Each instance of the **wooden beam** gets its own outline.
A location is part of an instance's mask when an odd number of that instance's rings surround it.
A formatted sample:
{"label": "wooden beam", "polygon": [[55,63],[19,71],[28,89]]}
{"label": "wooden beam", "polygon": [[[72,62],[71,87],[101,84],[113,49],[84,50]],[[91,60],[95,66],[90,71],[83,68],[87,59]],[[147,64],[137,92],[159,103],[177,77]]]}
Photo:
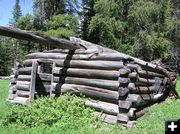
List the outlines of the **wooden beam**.
{"label": "wooden beam", "polygon": [[18,29],[10,27],[6,27],[0,26],[0,35],[10,37],[19,39],[24,40],[37,42],[42,44],[45,45],[45,44],[50,46],[53,47],[64,49],[68,49],[72,50],[82,48],[80,45],[74,42],[64,39],[54,38],[46,36],[40,33],[30,32],[23,30]]}

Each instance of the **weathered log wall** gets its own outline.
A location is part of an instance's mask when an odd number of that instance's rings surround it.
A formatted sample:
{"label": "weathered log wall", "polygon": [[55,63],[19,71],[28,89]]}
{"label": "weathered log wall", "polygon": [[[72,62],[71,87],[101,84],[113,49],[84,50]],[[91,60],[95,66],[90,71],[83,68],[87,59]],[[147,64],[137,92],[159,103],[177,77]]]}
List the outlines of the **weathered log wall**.
{"label": "weathered log wall", "polygon": [[[12,103],[25,104],[32,100],[41,96],[58,96],[63,93],[72,92],[78,95],[83,94],[91,98],[91,100],[85,102],[85,106],[94,108],[97,112],[95,115],[99,115],[103,118],[105,122],[112,123],[121,123],[129,127],[134,127],[134,120],[144,114],[144,108],[167,97],[168,87],[172,87],[164,69],[158,66],[112,50],[98,46],[94,44],[74,38],[70,39],[77,42],[86,47],[85,51],[81,49],[75,50],[64,50],[58,49],[34,53],[27,55],[27,59],[23,63],[23,67],[15,69],[14,75],[11,78],[12,81],[10,87],[8,101]],[[43,72],[42,69],[44,64],[47,64],[49,69],[52,70],[51,73]]]}

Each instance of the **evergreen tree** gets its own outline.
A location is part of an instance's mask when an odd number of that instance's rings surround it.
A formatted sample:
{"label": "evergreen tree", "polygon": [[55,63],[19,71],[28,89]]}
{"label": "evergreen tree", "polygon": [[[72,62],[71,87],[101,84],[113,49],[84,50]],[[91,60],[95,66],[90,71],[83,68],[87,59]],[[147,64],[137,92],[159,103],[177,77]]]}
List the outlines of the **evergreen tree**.
{"label": "evergreen tree", "polygon": [[89,27],[91,19],[95,14],[95,12],[93,8],[95,3],[95,0],[82,0],[82,7],[83,5],[82,13],[81,24],[82,22],[81,29],[81,37],[85,40],[92,40],[90,39],[91,37],[89,35]]}
{"label": "evergreen tree", "polygon": [[14,6],[12,14],[13,14],[13,18],[11,23],[14,24],[19,20],[22,15],[21,9],[19,4],[19,0],[16,0],[15,6]]}

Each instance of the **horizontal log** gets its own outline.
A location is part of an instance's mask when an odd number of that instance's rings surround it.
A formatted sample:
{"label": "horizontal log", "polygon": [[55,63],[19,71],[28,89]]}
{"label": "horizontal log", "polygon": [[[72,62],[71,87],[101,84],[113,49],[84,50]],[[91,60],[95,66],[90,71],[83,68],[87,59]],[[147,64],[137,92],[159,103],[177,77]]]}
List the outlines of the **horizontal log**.
{"label": "horizontal log", "polygon": [[164,95],[162,94],[155,94],[157,95],[151,94],[140,94],[142,95],[138,94],[140,95],[136,94],[128,94],[128,96],[126,100],[129,101],[133,102],[132,103],[132,107],[137,107],[142,106],[148,104],[154,103],[158,101],[159,101],[164,98]]}
{"label": "horizontal log", "polygon": [[19,70],[19,74],[29,75],[28,74],[30,75],[31,73],[32,67],[27,67],[23,68],[19,68],[18,72]]}
{"label": "horizontal log", "polygon": [[153,93],[155,91],[155,87],[153,86],[135,86],[135,84],[133,83],[129,83],[128,86],[129,91],[130,89],[130,93],[143,94]]}
{"label": "horizontal log", "polygon": [[122,61],[126,58],[122,57],[125,55],[119,55],[119,53],[115,52],[114,53],[112,52],[100,53],[102,52],[83,53],[77,53],[70,51],[72,52],[64,53],[56,53],[52,52],[54,53],[47,52],[49,53],[43,52],[38,52],[30,54],[27,55],[26,58],[33,59],[37,58],[41,58],[58,59],[65,59],[69,60],[67,59],[80,60],[98,60],[115,61]]}
{"label": "horizontal log", "polygon": [[27,84],[18,83],[20,84],[16,84],[16,88],[19,90],[29,91],[30,89],[30,85],[25,85]]}
{"label": "horizontal log", "polygon": [[67,84],[53,83],[53,87],[55,91],[55,93],[60,93],[73,92],[78,94],[82,94],[81,93],[88,96],[92,97],[97,98],[100,100],[116,103],[118,102],[119,97],[118,92],[107,90],[101,88],[97,88],[88,86],[79,85],[71,84]]}
{"label": "horizontal log", "polygon": [[31,83],[28,81],[17,81],[16,85],[29,85]]}
{"label": "horizontal log", "polygon": [[29,81],[30,83],[31,79],[31,75],[19,75],[17,79],[19,81]]}
{"label": "horizontal log", "polygon": [[[73,77],[68,77],[62,76],[60,77],[54,76],[53,81],[59,83],[74,84],[89,86],[102,88],[107,89],[118,91],[119,86],[119,82],[117,81],[110,80],[94,79],[83,78]],[[45,81],[50,82],[51,80],[52,75],[50,74],[46,74],[40,73],[37,75],[37,79],[40,83],[40,81]],[[28,75],[29,79],[31,78]]]}
{"label": "horizontal log", "polygon": [[86,54],[99,53],[98,49],[89,49],[85,50],[81,49],[77,49],[73,51],[66,49],[54,49],[52,50],[45,50],[42,52],[47,53],[65,53],[65,54],[69,53],[72,54],[70,53],[77,54]]}
{"label": "horizontal log", "polygon": [[125,66],[128,66],[126,67],[133,71],[135,71],[142,70],[141,66],[140,66],[137,64],[129,63]]}
{"label": "horizontal log", "polygon": [[6,27],[0,26],[0,35],[5,36],[6,36],[19,39],[30,41],[34,41],[40,43],[45,44],[49,46],[59,48],[66,49],[70,49],[72,50],[82,48],[79,44],[65,39],[56,38],[48,37],[40,33],[30,32],[23,30],[17,29],[10,27]]}
{"label": "horizontal log", "polygon": [[103,121],[110,124],[116,124],[117,122],[117,116],[107,114],[99,112],[93,112],[93,115],[101,119],[103,120],[101,121]]}
{"label": "horizontal log", "polygon": [[116,91],[118,90],[119,84],[117,81],[108,80],[94,79],[83,78],[71,77],[66,77],[62,78],[64,77],[58,78],[60,77],[54,77],[54,82],[57,82],[71,84],[75,84],[89,86],[101,88],[108,89]]}
{"label": "horizontal log", "polygon": [[66,76],[72,76],[76,77],[89,78],[102,79],[117,80],[119,76],[119,72],[118,71],[108,70],[109,71],[105,70],[89,69],[85,69],[71,68],[67,68],[57,67],[53,69],[53,73],[56,74]]}
{"label": "horizontal log", "polygon": [[56,64],[56,66],[61,67],[70,68],[89,69],[93,69],[110,70],[119,70],[119,69],[124,67],[123,62],[117,61],[94,61],[78,60],[61,60],[45,59],[41,60],[43,59],[28,59],[23,62],[23,64],[26,66],[32,66],[32,62],[35,61],[41,62],[44,63],[51,63],[55,62]]}
{"label": "horizontal log", "polygon": [[142,71],[138,71],[138,75],[143,78],[149,78],[160,77],[164,78],[166,76],[158,73],[157,73],[144,70],[140,70]]}
{"label": "horizontal log", "polygon": [[29,91],[25,91],[19,90],[16,92],[17,96],[21,97],[25,97],[28,98],[30,94],[30,92]]}
{"label": "horizontal log", "polygon": [[123,62],[109,61],[92,61],[76,60],[57,60],[59,61],[55,61],[57,66],[64,67],[80,68],[97,69],[113,70],[119,70],[119,69],[124,67]]}
{"label": "horizontal log", "polygon": [[139,76],[138,81],[144,83],[155,84],[155,79],[150,79],[140,78]]}
{"label": "horizontal log", "polygon": [[101,112],[106,113],[113,115],[117,115],[119,112],[118,106],[119,105],[110,103],[99,101],[87,101],[85,102],[85,106],[86,106],[96,109],[96,110]]}
{"label": "horizontal log", "polygon": [[88,60],[95,55],[97,54],[75,54],[71,55],[73,54],[58,53],[49,53],[39,52],[35,52],[37,53],[32,53],[27,55],[26,58],[29,59],[61,59],[72,60],[70,59],[75,60]]}
{"label": "horizontal log", "polygon": [[30,101],[29,102],[29,98],[21,97],[16,97],[12,100],[8,100],[9,103],[17,104],[28,105]]}
{"label": "horizontal log", "polygon": [[[149,63],[147,67],[147,65],[141,65],[141,68],[144,70],[157,73],[164,75],[166,74],[163,72],[166,72],[166,70],[158,66],[153,64],[153,66],[148,66],[150,65]],[[152,64],[151,63],[151,65],[152,65]]]}

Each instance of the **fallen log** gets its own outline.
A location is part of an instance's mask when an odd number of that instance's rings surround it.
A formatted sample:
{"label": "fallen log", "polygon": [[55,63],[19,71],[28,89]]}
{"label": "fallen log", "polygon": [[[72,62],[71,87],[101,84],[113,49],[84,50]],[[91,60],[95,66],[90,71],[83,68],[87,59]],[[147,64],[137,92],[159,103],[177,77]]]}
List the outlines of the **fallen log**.
{"label": "fallen log", "polygon": [[7,27],[0,26],[0,35],[5,36],[6,36],[19,39],[30,41],[34,41],[39,43],[46,44],[49,46],[63,49],[68,49],[72,50],[82,48],[84,48],[80,46],[80,45],[74,42],[64,39],[48,37],[40,33],[30,32],[24,30],[16,29],[11,27],[7,28]]}

